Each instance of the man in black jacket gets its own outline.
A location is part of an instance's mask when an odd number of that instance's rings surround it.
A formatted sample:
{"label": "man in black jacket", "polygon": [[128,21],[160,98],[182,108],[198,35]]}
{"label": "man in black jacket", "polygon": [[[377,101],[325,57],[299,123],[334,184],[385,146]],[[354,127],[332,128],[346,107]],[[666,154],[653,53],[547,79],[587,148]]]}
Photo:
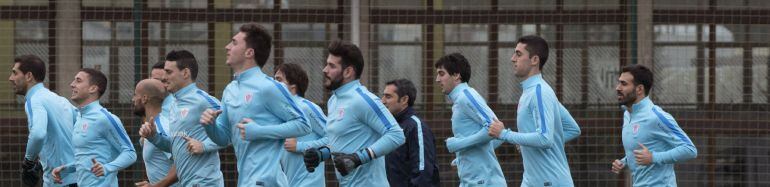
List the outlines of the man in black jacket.
{"label": "man in black jacket", "polygon": [[439,186],[439,176],[438,165],[436,159],[436,150],[433,133],[427,125],[421,119],[416,116],[416,113],[412,107],[416,99],[416,89],[413,83],[406,79],[398,79],[386,83],[383,93],[381,101],[389,110],[392,113],[404,132],[406,139],[404,144],[386,156],[386,161],[387,175],[390,186],[398,187],[417,186],[423,187],[430,186]]}

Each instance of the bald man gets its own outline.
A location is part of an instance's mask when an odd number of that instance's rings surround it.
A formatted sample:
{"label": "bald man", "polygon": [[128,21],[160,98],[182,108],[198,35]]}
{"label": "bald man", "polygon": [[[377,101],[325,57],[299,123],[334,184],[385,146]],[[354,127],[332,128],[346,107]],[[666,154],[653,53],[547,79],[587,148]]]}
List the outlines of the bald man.
{"label": "bald man", "polygon": [[[147,120],[141,129],[149,128],[153,128],[162,136],[168,136],[169,129],[168,124],[168,116],[161,113],[161,107],[164,100],[168,95],[163,83],[159,80],[150,78],[140,81],[137,85],[132,99],[133,103],[133,113]],[[143,181],[136,184],[138,186],[172,186],[178,180],[176,176],[176,170],[173,164],[170,153],[163,151],[148,141],[139,140],[143,148],[142,154],[146,170],[148,181]],[[141,136],[144,137],[146,133]]]}

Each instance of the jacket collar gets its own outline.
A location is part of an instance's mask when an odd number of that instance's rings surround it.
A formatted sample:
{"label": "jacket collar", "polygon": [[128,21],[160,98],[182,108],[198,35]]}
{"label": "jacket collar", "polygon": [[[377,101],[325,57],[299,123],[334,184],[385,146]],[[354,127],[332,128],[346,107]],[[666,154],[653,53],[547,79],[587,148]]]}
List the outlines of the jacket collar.
{"label": "jacket collar", "polygon": [[401,122],[407,119],[412,118],[410,117],[416,114],[414,113],[416,113],[412,107],[408,107],[403,110],[395,115],[396,120],[397,122]]}
{"label": "jacket collar", "polygon": [[194,92],[194,90],[197,90],[197,87],[195,83],[192,83],[179,90],[175,93],[174,92],[174,97],[178,99],[179,99],[179,96],[186,95],[187,93]]}
{"label": "jacket collar", "polygon": [[542,74],[538,73],[538,74],[532,76],[521,82],[521,85],[522,89],[526,89],[535,86],[540,83],[544,81],[542,77]]}
{"label": "jacket collar", "polygon": [[99,100],[96,100],[82,107],[77,109],[81,114],[83,113],[87,113],[93,111],[98,110],[102,108],[103,108],[100,104]]}
{"label": "jacket collar", "polygon": [[254,77],[262,77],[266,76],[260,67],[256,66],[251,68],[250,68],[238,74],[235,74],[233,79],[240,82],[246,80],[247,78]]}
{"label": "jacket collar", "polygon": [[25,96],[26,100],[29,100],[31,97],[33,95],[38,91],[45,88],[42,83],[36,83],[35,85],[30,88],[27,92]]}
{"label": "jacket collar", "polygon": [[470,88],[467,82],[466,83],[462,83],[457,85],[449,94],[450,99],[454,101],[458,98],[459,98],[463,91],[464,90],[468,88]]}
{"label": "jacket collar", "polygon": [[[650,98],[647,96],[637,103],[633,104],[632,107],[632,113],[637,113],[640,111],[653,106],[654,105]],[[627,106],[624,105],[622,106],[623,110],[628,111],[628,110]]]}
{"label": "jacket collar", "polygon": [[345,93],[361,86],[360,80],[359,79],[355,79],[357,80],[354,80],[345,84],[333,91],[335,95],[337,95]]}

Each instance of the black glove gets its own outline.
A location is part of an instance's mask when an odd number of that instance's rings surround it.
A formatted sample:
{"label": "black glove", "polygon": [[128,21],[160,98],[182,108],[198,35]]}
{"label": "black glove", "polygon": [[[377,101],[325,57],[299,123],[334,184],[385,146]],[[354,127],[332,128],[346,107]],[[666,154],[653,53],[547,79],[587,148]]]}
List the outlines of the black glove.
{"label": "black glove", "polygon": [[310,148],[308,149],[303,153],[304,161],[307,171],[311,173],[314,172],[315,168],[319,165],[321,161],[328,159],[330,151],[328,147],[324,146],[323,147],[317,148]]}
{"label": "black glove", "polygon": [[350,154],[340,153],[332,153],[335,167],[339,173],[343,176],[345,176],[356,168],[362,164],[362,163],[357,153]]}
{"label": "black glove", "polygon": [[21,169],[21,178],[24,185],[32,187],[37,185],[41,178],[42,174],[42,165],[37,161],[28,160],[25,158],[22,164]]}

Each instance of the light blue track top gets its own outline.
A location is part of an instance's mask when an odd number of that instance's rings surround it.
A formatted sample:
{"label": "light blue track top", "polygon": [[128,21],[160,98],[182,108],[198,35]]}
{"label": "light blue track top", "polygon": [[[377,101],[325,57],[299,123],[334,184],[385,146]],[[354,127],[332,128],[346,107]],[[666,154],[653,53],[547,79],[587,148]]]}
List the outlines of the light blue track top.
{"label": "light blue track top", "polygon": [[[159,130],[156,136],[147,139],[157,148],[166,151],[171,151],[177,171],[177,177],[180,179],[177,185],[184,186],[191,186],[195,185],[204,186],[224,186],[224,182],[222,173],[220,169],[220,160],[217,150],[221,148],[209,140],[204,130],[203,126],[199,122],[202,112],[208,109],[219,109],[220,105],[219,101],[198,88],[195,84],[191,84],[173,93],[175,103],[170,111],[169,127],[170,131],[168,136],[163,136]],[[193,155],[188,152],[187,148],[188,142],[182,137],[187,136],[202,142],[204,146],[204,152],[199,155]]]}
{"label": "light blue track top", "polygon": [[489,108],[485,100],[480,96],[476,90],[472,88],[466,83],[461,83],[454,88],[449,94],[449,98],[452,102],[452,118],[451,116],[453,137],[448,138],[446,142],[447,147],[450,153],[455,153],[457,164],[458,175],[460,179],[460,186],[506,186],[506,181],[494,151],[496,145],[492,142],[493,138],[488,135],[488,128],[490,123],[497,118],[493,111]]}
{"label": "light blue track top", "polygon": [[[146,174],[150,183],[155,184],[157,183],[167,176],[170,169],[173,164],[172,153],[164,151],[158,148],[149,141],[144,141],[142,145],[142,153],[143,159],[145,166]],[[156,132],[161,136],[169,136],[169,132],[171,132],[169,126],[168,114],[162,112],[153,118],[156,126]],[[163,100],[165,104],[165,101],[169,99],[167,98]]]}
{"label": "light blue track top", "polygon": [[303,111],[311,126],[312,130],[310,134],[297,138],[296,152],[285,152],[282,159],[282,165],[289,181],[289,186],[298,187],[308,187],[325,186],[324,164],[320,164],[314,169],[317,172],[309,173],[306,168],[304,162],[303,152],[309,148],[316,148],[328,145],[328,138],[325,138],[326,116],[319,106],[304,98],[294,95],[293,98]]}
{"label": "light blue track top", "polygon": [[[75,149],[75,162],[66,166],[64,170],[76,170],[78,186],[118,186],[117,174],[119,170],[125,169],[133,164],[136,160],[137,155],[131,142],[119,118],[100,105],[98,100],[86,105],[79,109],[76,122],[73,131],[73,145]],[[91,171],[93,164],[92,159],[95,159],[103,165],[105,176],[96,177]]]}
{"label": "light blue track top", "polygon": [[[233,80],[226,87],[223,94],[224,107],[222,113],[218,116],[214,125],[206,125],[205,128],[208,135],[214,142],[222,146],[233,144],[237,160],[238,180],[238,186],[260,186],[288,186],[288,181],[281,167],[280,161],[284,152],[283,144],[285,138],[304,136],[310,132],[310,128],[299,107],[294,101],[285,86],[263,73],[259,67],[253,67],[235,76]],[[254,121],[246,125],[246,139],[241,139],[240,130],[235,126],[245,118],[249,118]]]}
{"label": "light blue track top", "polygon": [[375,158],[351,171],[345,176],[341,176],[337,171],[337,176],[340,186],[347,186],[354,187],[363,186],[372,187],[389,185],[387,180],[384,156],[402,145],[405,140],[405,136],[401,128],[377,96],[368,91],[357,79],[343,85],[334,91],[328,102],[327,136],[330,141],[329,145],[331,152],[350,154],[369,148],[375,154]]}
{"label": "light blue track top", "polygon": [[44,186],[58,186],[76,183],[76,176],[72,173],[61,173],[62,180],[62,184],[55,184],[51,172],[55,168],[70,163],[74,162],[74,151],[72,143],[72,130],[75,122],[76,114],[75,108],[67,99],[60,96],[44,87],[42,83],[38,83],[27,91],[25,98],[25,110],[27,117],[29,133],[26,150],[25,158],[31,160],[38,158],[43,168],[43,182]]}
{"label": "light blue track top", "polygon": [[[647,97],[634,105],[632,114],[625,110],[624,114],[622,135],[623,145],[625,152],[625,156],[621,161],[625,163],[632,173],[633,186],[677,186],[674,168],[674,164],[686,161],[697,157],[697,150],[688,136],[681,128],[672,116],[661,108],[657,106]],[[642,149],[638,144],[640,143],[647,147],[653,156],[652,165],[646,166],[636,165],[633,149]]]}
{"label": "light blue track top", "polygon": [[580,132],[579,128],[565,108],[560,104],[553,90],[543,79],[541,73],[528,78],[521,83],[523,91],[517,110],[517,126],[518,132],[513,132],[509,130],[504,130],[500,138],[507,142],[520,145],[524,169],[523,180],[521,186],[574,186],[564,148],[565,142],[576,137]]}

